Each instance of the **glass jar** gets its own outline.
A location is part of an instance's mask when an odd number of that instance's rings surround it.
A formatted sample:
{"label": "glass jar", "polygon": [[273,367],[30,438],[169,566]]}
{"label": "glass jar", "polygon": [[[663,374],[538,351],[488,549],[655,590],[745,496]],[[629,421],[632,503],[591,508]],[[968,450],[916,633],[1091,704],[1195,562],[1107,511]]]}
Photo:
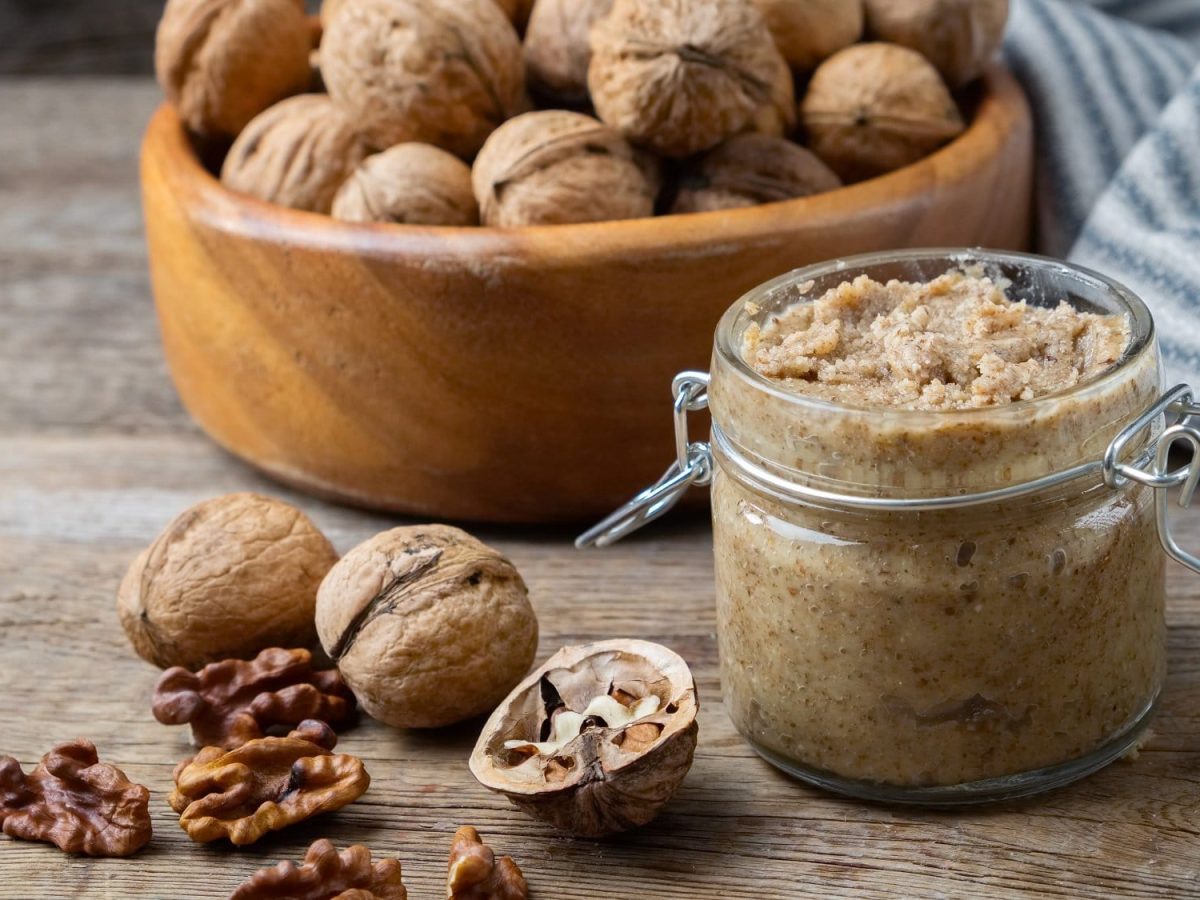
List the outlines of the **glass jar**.
{"label": "glass jar", "polygon": [[[1195,566],[1167,532],[1165,488],[1183,483],[1188,501],[1196,475],[1186,468],[1168,472],[1167,449],[1179,439],[1200,447],[1200,433],[1183,421],[1167,430],[1165,421],[1197,412],[1186,387],[1162,395],[1161,370],[1151,317],[1140,299],[1102,276],[1054,261],[1014,254],[928,250],[866,256],[800,270],[752,291],[731,308],[718,327],[710,377],[688,372],[676,379],[677,461],[659,483],[580,540],[606,544],[665,511],[689,484],[711,482],[719,647],[725,704],[736,727],[764,758],[805,781],[867,799],[945,804],[1013,797],[1048,789],[1086,775],[1136,747],[1154,710],[1165,677],[1164,566],[1159,531],[1169,552]],[[789,391],[753,371],[741,352],[745,328],[857,276],[922,282],[974,266],[1010,283],[1009,296],[1047,306],[1065,299],[1083,311],[1127,315],[1132,338],[1120,362],[1095,379],[1036,399],[983,409],[930,411],[843,406]],[[713,417],[711,444],[688,441],[686,415],[708,404]]]}

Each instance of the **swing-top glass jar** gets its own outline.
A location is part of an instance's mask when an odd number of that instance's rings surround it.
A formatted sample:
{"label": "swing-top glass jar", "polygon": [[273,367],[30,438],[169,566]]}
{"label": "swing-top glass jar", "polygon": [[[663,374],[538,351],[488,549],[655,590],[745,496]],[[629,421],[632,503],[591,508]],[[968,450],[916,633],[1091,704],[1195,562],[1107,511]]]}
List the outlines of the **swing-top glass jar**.
{"label": "swing-top glass jar", "polygon": [[[1167,420],[1196,412],[1186,387],[1162,395],[1161,368],[1150,314],[1138,297],[1100,275],[1049,260],[1015,254],[935,250],[871,255],[797,271],[751,292],[728,312],[718,327],[711,376],[687,372],[676,379],[677,462],[658,483],[580,541],[606,544],[665,511],[688,485],[711,482],[719,644],[724,700],[735,725],[761,755],[804,780],[863,798],[933,803],[967,802],[1029,794],[1080,778],[1135,748],[1151,717],[1165,678],[1164,547],[1191,566],[1197,563],[1169,539],[1164,489],[1182,483],[1189,501],[1196,472],[1167,469],[1167,448],[1178,439],[1200,445],[1200,434],[1183,421],[1164,432]],[[803,384],[763,374],[750,346],[773,323],[866,275],[877,288],[892,280],[921,285],[964,270],[1006,288],[1010,298],[1051,309],[1064,300],[1092,321],[1121,322],[1123,332],[1112,363],[1088,378],[1029,397],[982,408],[856,405],[805,392]],[[709,405],[713,421],[711,444],[688,442],[686,413]]]}

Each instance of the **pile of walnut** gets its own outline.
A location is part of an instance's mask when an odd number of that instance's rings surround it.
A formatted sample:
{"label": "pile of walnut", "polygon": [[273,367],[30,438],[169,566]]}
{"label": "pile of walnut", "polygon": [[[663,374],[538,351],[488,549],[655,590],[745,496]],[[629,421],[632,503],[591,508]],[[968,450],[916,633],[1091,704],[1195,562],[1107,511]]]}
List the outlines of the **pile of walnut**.
{"label": "pile of walnut", "polygon": [[357,222],[503,227],[624,219],[745,207],[824,192],[912,164],[960,134],[966,126],[956,94],[980,76],[1000,45],[1008,12],[1007,0],[324,0],[320,23],[308,22],[302,0],[168,0],[158,33],[156,65],[160,83],[196,139],[228,147],[220,177],[228,187],[270,202]]}

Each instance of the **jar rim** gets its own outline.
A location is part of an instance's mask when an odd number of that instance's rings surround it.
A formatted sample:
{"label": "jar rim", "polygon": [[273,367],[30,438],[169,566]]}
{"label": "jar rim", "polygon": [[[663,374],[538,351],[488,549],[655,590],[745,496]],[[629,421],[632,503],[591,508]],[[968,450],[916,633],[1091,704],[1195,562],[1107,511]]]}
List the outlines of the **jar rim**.
{"label": "jar rim", "polygon": [[[792,405],[832,414],[875,415],[883,413],[903,421],[935,420],[939,422],[960,421],[974,416],[1023,415],[1036,406],[1102,388],[1118,377],[1154,343],[1155,329],[1153,318],[1144,301],[1125,285],[1090,268],[1035,254],[961,247],[957,248],[927,248],[859,254],[798,268],[757,286],[738,299],[721,318],[715,336],[715,351],[733,371],[758,389]],[[850,278],[873,266],[921,263],[946,264],[941,274],[970,265],[1007,265],[1056,273],[1106,293],[1120,308],[1112,312],[1129,316],[1131,337],[1119,360],[1101,372],[1081,382],[1053,392],[999,406],[943,409],[918,409],[905,407],[860,405],[824,399],[788,389],[775,380],[762,375],[749,364],[741,349],[739,327],[746,319],[748,305],[759,305],[778,290],[843,272]]]}

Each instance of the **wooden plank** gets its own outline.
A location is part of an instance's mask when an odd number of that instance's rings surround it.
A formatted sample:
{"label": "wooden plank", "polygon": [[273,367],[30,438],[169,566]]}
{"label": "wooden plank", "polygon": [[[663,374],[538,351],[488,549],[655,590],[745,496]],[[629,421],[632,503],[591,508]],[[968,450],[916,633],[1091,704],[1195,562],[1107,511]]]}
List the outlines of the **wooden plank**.
{"label": "wooden plank", "polygon": [[[203,497],[231,490],[265,490],[301,504],[342,551],[395,520],[305,499],[269,483],[216,449],[185,419],[166,381],[147,292],[134,182],[137,133],[156,94],[148,84],[0,84],[0,108],[17,129],[0,128],[0,385],[0,732],[0,749],[31,765],[55,741],[83,735],[152,791],[155,837],[148,850],[127,861],[68,858],[51,847],[0,839],[0,898],[220,898],[257,866],[297,857],[318,836],[400,857],[413,898],[440,896],[450,835],[458,824],[475,824],[498,848],[517,857],[542,900],[584,898],[1051,897],[1199,897],[1200,775],[1200,580],[1173,565],[1170,575],[1170,679],[1154,738],[1135,763],[1120,763],[1076,786],[1032,800],[979,810],[939,812],[865,805],[828,796],[789,780],[756,758],[738,737],[720,703],[708,530],[702,516],[677,519],[603,553],[577,553],[564,530],[485,528],[478,534],[510,554],[526,576],[542,624],[541,657],[565,643],[614,636],[644,637],[676,647],[694,667],[702,696],[701,735],[695,767],[665,814],[645,830],[607,842],[572,841],[527,818],[476,784],[465,766],[479,722],[432,733],[405,733],[367,722],[343,737],[342,748],[363,757],[374,783],[359,803],[241,850],[194,845],[164,804],[174,763],[189,752],[185,731],[154,723],[147,702],[158,671],[132,655],[116,619],[113,594],[128,561],[177,511]],[[1200,512],[1186,515],[1185,536],[1200,545]]]}

